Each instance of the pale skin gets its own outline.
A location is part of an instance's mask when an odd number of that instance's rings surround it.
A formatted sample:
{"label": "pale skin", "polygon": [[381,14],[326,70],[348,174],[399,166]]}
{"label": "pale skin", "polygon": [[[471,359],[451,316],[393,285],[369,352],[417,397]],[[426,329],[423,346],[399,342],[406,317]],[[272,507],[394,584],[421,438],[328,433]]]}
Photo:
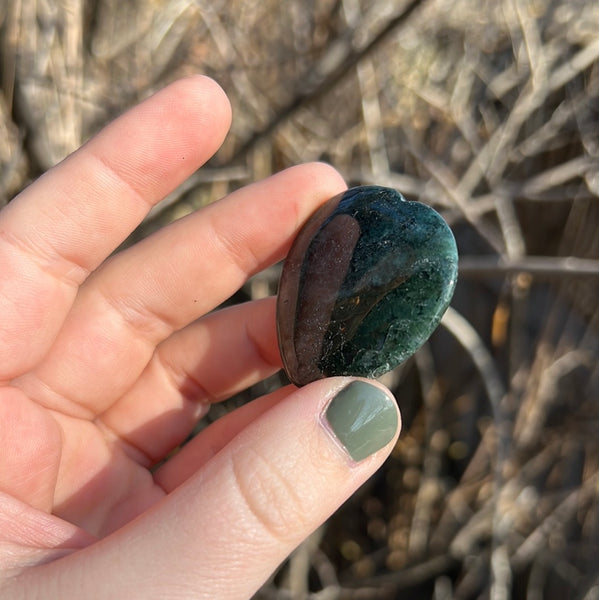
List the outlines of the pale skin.
{"label": "pale skin", "polygon": [[303,164],[251,185],[167,227],[134,246],[107,259],[156,203],[210,158],[223,141],[231,120],[230,106],[222,90],[209,78],[194,77],[176,82],[116,120],[69,158],[37,180],[0,213],[0,597],[6,600],[34,598],[204,598],[237,599],[250,597],[289,553],[351,495],[384,461],[396,440],[360,463],[353,462],[323,426],[322,409],[348,379],[330,378],[299,389],[289,386],[249,403],[207,429],[155,471],[150,468],[184,440],[209,406],[280,370],[273,298],[206,314],[235,292],[250,275],[283,258],[302,223],[320,204],[346,187],[338,173],[324,164]]}

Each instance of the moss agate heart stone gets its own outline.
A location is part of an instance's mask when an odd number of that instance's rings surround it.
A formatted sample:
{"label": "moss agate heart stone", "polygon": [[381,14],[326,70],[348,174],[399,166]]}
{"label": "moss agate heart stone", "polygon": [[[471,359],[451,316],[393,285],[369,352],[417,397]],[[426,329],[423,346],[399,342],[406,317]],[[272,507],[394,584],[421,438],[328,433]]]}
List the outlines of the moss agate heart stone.
{"label": "moss agate heart stone", "polygon": [[451,299],[457,279],[457,250],[452,232],[439,214],[427,205],[406,200],[395,190],[378,186],[363,186],[350,189],[326,202],[304,225],[293,244],[283,267],[277,301],[277,321],[280,351],[286,373],[293,383],[300,386],[324,377],[340,375],[378,377],[407,359],[425,342],[437,326]]}

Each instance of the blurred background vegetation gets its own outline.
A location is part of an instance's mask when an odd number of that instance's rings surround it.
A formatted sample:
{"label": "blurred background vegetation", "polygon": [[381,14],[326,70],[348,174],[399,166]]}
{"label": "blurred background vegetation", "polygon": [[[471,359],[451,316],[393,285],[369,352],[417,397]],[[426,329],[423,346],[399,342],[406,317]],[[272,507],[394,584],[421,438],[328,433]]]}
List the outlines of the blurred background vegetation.
{"label": "blurred background vegetation", "polygon": [[[326,160],[339,169],[350,184],[373,183],[391,186],[440,210],[455,231],[461,255],[460,278],[452,307],[438,330],[418,354],[383,379],[397,395],[405,419],[402,437],[385,467],[290,557],[258,595],[258,599],[508,599],[599,599],[599,309],[599,3],[591,0],[5,0],[0,3],[0,206],[126,108],[180,76],[200,72],[213,76],[226,89],[235,110],[231,134],[213,161],[153,210],[130,242],[240,186],[302,161]],[[278,266],[252,279],[231,302],[276,293]],[[209,421],[234,406],[285,382],[280,374],[211,411]]]}

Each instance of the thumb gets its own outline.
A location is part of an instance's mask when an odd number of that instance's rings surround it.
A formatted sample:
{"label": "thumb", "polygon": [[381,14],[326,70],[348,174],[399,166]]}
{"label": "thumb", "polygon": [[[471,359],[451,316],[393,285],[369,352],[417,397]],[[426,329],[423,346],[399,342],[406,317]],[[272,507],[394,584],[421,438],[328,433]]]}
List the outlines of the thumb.
{"label": "thumb", "polygon": [[[262,412],[254,411],[252,419],[240,430],[237,422],[230,440],[181,485],[141,517],[109,537],[82,551],[43,567],[48,569],[67,568],[70,578],[77,577],[78,598],[128,597],[133,598],[218,598],[222,600],[249,598],[294,548],[336,510],[383,462],[390,452],[399,430],[399,412],[391,394],[377,383],[346,378],[330,378],[292,391],[282,400]],[[210,437],[210,428],[193,441],[198,445]],[[114,569],[120,561],[126,569]]]}

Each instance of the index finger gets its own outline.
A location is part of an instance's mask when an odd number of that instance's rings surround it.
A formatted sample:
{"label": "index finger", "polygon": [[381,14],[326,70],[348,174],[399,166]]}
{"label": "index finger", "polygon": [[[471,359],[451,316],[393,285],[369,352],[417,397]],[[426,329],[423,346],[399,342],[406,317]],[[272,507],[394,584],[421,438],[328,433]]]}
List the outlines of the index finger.
{"label": "index finger", "polygon": [[216,83],[206,77],[193,77],[176,82],[120,117],[79,150],[27,188],[0,213],[0,381],[10,379],[24,372],[41,358],[55,337],[74,299],[78,286],[129,234],[153,206],[207,160],[220,147],[230,124],[230,105],[224,93]]}

